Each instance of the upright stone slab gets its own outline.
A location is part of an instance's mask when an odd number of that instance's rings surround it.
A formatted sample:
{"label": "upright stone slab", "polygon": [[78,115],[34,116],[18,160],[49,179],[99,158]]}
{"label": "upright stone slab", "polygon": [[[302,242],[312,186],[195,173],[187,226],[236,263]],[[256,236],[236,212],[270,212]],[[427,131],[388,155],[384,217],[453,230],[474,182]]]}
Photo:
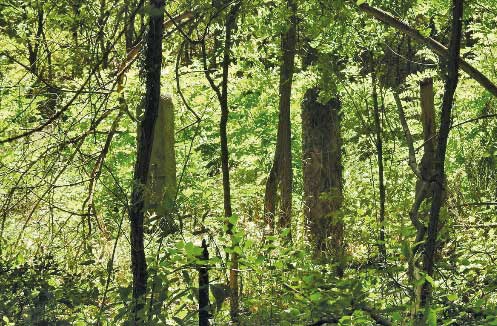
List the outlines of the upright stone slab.
{"label": "upright stone slab", "polygon": [[[149,217],[148,222],[158,221],[161,229],[167,233],[171,233],[175,231],[175,225],[173,217],[176,192],[176,164],[174,146],[175,141],[174,120],[174,108],[171,97],[167,95],[161,95],[160,104],[158,115],[154,128],[154,134],[150,164],[148,178],[144,196],[146,215]],[[148,229],[151,229],[149,224]]]}

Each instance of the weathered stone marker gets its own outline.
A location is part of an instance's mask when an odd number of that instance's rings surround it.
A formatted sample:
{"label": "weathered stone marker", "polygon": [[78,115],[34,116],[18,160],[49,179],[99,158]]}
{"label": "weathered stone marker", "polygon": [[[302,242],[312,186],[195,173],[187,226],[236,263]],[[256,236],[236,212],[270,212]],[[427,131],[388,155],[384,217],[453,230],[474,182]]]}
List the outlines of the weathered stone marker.
{"label": "weathered stone marker", "polygon": [[173,215],[175,207],[176,185],[176,164],[174,146],[175,141],[174,120],[174,108],[172,100],[169,95],[161,95],[159,110],[157,119],[154,128],[154,133],[151,157],[147,183],[144,193],[145,210],[148,217],[148,229],[151,229],[150,224],[154,221],[159,221],[159,225],[162,230],[167,233],[172,233],[175,229],[175,225]]}

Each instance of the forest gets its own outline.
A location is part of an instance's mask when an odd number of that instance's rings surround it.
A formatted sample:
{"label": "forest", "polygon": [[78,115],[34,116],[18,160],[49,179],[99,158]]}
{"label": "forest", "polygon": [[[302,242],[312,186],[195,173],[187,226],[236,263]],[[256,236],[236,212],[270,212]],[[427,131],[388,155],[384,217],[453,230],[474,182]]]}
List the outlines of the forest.
{"label": "forest", "polygon": [[497,0],[114,0],[0,0],[0,326],[88,325],[271,326],[367,325],[497,325]]}

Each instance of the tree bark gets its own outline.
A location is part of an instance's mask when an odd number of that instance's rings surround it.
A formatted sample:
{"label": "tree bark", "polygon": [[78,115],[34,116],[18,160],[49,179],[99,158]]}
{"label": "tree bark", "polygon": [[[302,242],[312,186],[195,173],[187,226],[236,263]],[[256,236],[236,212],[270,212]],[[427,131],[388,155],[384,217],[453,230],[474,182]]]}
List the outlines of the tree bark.
{"label": "tree bark", "polygon": [[424,155],[428,157],[431,162],[435,157],[437,138],[436,139],[435,120],[434,98],[433,79],[431,78],[427,78],[420,82],[421,110],[421,118],[423,127],[424,143]]}
{"label": "tree bark", "polygon": [[[452,19],[451,36],[449,50],[447,75],[443,99],[438,141],[436,152],[435,166],[435,172],[433,185],[434,189],[427,234],[427,239],[423,258],[424,268],[426,275],[432,276],[434,268],[434,257],[436,249],[436,243],[438,232],[439,216],[443,201],[444,193],[445,165],[444,165],[447,145],[451,121],[451,114],[454,100],[454,96],[458,82],[460,47],[462,27],[463,5],[463,0],[453,0],[452,7]],[[426,308],[425,319],[427,318],[430,309],[432,296],[432,287],[430,282],[425,282],[423,288],[421,296],[422,306]]]}
{"label": "tree bark", "polygon": [[278,181],[279,179],[278,175],[279,157],[279,146],[277,145],[276,149],[273,163],[270,170],[268,178],[266,182],[264,204],[264,219],[266,224],[266,228],[265,232],[269,235],[273,235],[275,226],[275,215],[276,209]]}
{"label": "tree bark", "polygon": [[[296,47],[297,31],[296,27],[297,23],[296,13],[297,9],[297,5],[295,0],[287,0],[287,6],[291,13],[288,30],[281,36],[281,44],[282,54],[280,70],[279,91],[279,117],[277,137],[277,143],[272,168],[266,184],[265,205],[265,218],[271,228],[274,223],[277,187],[279,183],[281,195],[281,206],[279,224],[280,228],[290,228],[291,224],[292,202],[292,180],[293,176],[292,169],[291,136],[290,106]],[[290,232],[287,238],[291,239]]]}
{"label": "tree bark", "polygon": [[199,275],[198,279],[199,285],[199,296],[198,300],[199,316],[199,326],[209,326],[209,289],[209,281],[208,266],[209,254],[207,244],[205,239],[203,239],[201,248],[203,249],[200,259],[205,262],[199,266]]}
{"label": "tree bark", "polygon": [[339,263],[339,273],[344,250],[344,224],[341,218],[340,211],[343,199],[343,187],[341,158],[342,144],[340,129],[340,100],[336,97],[324,104],[318,102],[319,89],[311,88],[305,93],[302,105],[303,170],[304,184],[304,201],[306,221],[310,232],[310,240],[314,247],[315,258],[322,259],[332,258]]}
{"label": "tree bark", "polygon": [[[379,108],[377,88],[377,81],[375,69],[374,67],[371,74],[373,93],[372,91],[375,130],[377,159],[378,171],[379,185],[378,183],[380,200],[379,221],[380,226],[379,233],[379,243],[378,247],[382,262],[386,260],[385,229],[385,204],[386,198],[384,176],[383,151],[382,128]],[[374,66],[374,60],[372,57],[372,62]]]}
{"label": "tree bark", "polygon": [[[221,109],[220,130],[221,156],[223,184],[224,212],[226,219],[232,216],[229,164],[229,154],[227,132],[227,125],[229,113],[228,98],[228,77],[230,61],[230,54],[232,42],[232,34],[233,30],[236,26],[236,18],[242,2],[236,2],[233,6],[228,14],[225,26],[225,40],[222,67],[221,97],[220,100]],[[238,274],[238,256],[234,251],[231,255],[231,266],[229,275],[230,297],[230,316],[233,323],[238,325],[239,299]],[[228,221],[227,224],[228,232],[232,237],[234,225]]]}
{"label": "tree bark", "polygon": [[[453,55],[452,49],[449,49],[437,41],[432,38],[423,36],[420,32],[403,22],[398,18],[380,9],[371,6],[365,3],[359,5],[359,9],[371,16],[407,35],[419,42],[425,45],[434,52],[447,60]],[[458,57],[456,59],[458,66],[483,87],[493,95],[497,97],[497,86],[478,70],[462,58]]]}
{"label": "tree bark", "polygon": [[149,0],[152,11],[149,21],[149,31],[147,37],[147,47],[145,57],[146,94],[145,95],[144,118],[140,125],[138,138],[137,157],[134,172],[134,180],[129,211],[131,248],[131,264],[133,276],[133,299],[130,323],[134,325],[143,325],[143,309],[147,286],[147,269],[145,257],[143,224],[144,216],[144,202],[143,191],[147,182],[151,156],[155,124],[158,114],[160,99],[160,81],[162,57],[163,14],[161,9],[164,5],[164,0]]}
{"label": "tree bark", "polygon": [[[433,81],[430,77],[420,82],[421,121],[423,126],[424,148],[423,156],[419,165],[416,162],[413,142],[398,95],[395,95],[398,102],[399,110],[399,114],[406,133],[406,138],[409,146],[411,166],[417,177],[415,192],[415,200],[410,212],[410,216],[413,224],[416,229],[416,237],[412,250],[412,254],[409,258],[408,266],[408,274],[410,282],[413,284],[413,294],[411,300],[411,319],[417,323],[422,323],[422,314],[420,317],[421,293],[422,287],[419,281],[422,276],[418,272],[421,268],[420,264],[416,258],[417,253],[421,247],[426,233],[426,225],[419,219],[421,204],[433,197],[433,188],[430,183],[434,175],[434,168],[436,145],[435,117]],[[426,212],[421,212],[423,217],[429,214]]]}
{"label": "tree bark", "polygon": [[125,32],[125,41],[126,53],[129,53],[132,49],[134,45],[135,39],[135,15],[131,15],[130,12],[130,5],[135,3],[133,2],[127,1],[124,3],[124,7],[125,25],[126,23]]}
{"label": "tree bark", "polygon": [[[215,82],[210,72],[207,61],[207,55],[205,41],[201,43],[204,73],[211,87],[216,94],[221,108],[221,115],[219,127],[220,132],[221,154],[221,164],[223,183],[223,193],[224,215],[226,219],[227,234],[231,236],[232,246],[235,246],[233,234],[233,228],[236,226],[231,223],[229,219],[232,215],[229,165],[229,153],[227,131],[227,125],[229,116],[228,93],[228,87],[229,67],[231,60],[230,54],[232,43],[232,35],[233,31],[236,27],[236,19],[241,5],[241,1],[234,2],[226,18],[225,25],[225,35],[222,66],[222,78],[220,88]],[[238,324],[239,299],[238,278],[238,256],[234,251],[231,255],[231,264],[229,274],[230,302],[230,317],[233,324]]]}

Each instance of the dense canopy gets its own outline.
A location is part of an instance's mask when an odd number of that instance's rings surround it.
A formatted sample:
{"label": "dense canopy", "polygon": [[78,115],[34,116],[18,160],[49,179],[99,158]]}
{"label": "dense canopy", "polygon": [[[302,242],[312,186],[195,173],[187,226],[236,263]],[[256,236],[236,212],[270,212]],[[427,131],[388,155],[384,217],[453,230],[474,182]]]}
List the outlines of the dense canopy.
{"label": "dense canopy", "polygon": [[497,325],[497,2],[493,0],[273,0],[118,0],[0,1],[0,325]]}

